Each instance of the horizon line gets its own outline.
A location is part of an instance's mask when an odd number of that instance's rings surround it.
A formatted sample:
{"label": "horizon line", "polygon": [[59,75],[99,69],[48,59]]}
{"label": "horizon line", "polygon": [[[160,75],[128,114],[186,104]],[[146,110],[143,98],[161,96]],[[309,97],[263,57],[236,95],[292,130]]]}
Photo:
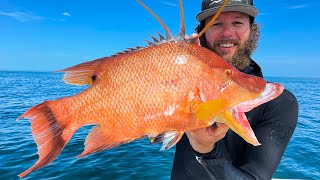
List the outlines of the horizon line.
{"label": "horizon line", "polygon": [[[32,73],[30,72],[41,73],[64,73],[62,72],[55,72],[58,70],[10,70],[0,69],[0,72],[28,72]],[[319,79],[320,77],[320,76],[292,76],[276,75],[271,75],[265,74],[264,77],[279,78],[314,78]]]}

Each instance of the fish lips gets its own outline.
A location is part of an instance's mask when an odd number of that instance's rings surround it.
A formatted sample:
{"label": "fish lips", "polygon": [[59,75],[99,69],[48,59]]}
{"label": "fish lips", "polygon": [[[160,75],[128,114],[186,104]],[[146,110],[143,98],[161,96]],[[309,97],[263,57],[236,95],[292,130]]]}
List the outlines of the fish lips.
{"label": "fish lips", "polygon": [[272,100],[276,98],[283,92],[284,88],[281,84],[273,83],[267,83],[265,89],[261,94],[261,95],[256,98],[252,99],[253,100],[246,101],[232,107],[231,109],[236,111],[239,112],[247,112],[260,105]]}

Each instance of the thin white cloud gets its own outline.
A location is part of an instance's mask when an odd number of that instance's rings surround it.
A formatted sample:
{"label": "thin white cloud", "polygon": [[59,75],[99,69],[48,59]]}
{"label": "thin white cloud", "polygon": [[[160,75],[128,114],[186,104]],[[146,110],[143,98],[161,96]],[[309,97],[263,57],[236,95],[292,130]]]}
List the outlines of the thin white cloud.
{"label": "thin white cloud", "polygon": [[1,12],[0,10],[0,15],[10,17],[21,22],[24,22],[38,20],[42,20],[46,18],[39,16],[32,14],[34,13],[19,12],[15,11],[17,12]]}
{"label": "thin white cloud", "polygon": [[295,5],[287,7],[289,9],[300,9],[305,8],[309,6],[308,4],[298,4],[300,5]]}
{"label": "thin white cloud", "polygon": [[273,14],[270,13],[266,13],[262,12],[258,14],[260,15],[258,16],[268,16]]}
{"label": "thin white cloud", "polygon": [[177,7],[177,4],[169,2],[163,1],[159,1],[160,3],[166,5],[174,7]]}
{"label": "thin white cloud", "polygon": [[66,12],[63,12],[62,15],[67,16],[71,17],[69,16],[71,16],[70,13]]}

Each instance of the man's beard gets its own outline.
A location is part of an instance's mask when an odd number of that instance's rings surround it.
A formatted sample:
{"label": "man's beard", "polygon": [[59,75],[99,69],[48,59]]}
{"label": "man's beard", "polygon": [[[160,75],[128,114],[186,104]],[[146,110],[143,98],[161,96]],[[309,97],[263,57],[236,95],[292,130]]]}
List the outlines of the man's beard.
{"label": "man's beard", "polygon": [[251,55],[256,49],[258,45],[258,41],[260,36],[260,33],[259,28],[257,24],[252,24],[250,33],[249,38],[244,44],[240,44],[240,40],[229,40],[215,41],[211,46],[207,43],[207,47],[215,53],[220,56],[223,56],[224,54],[218,52],[217,49],[218,44],[225,43],[233,43],[237,45],[239,47],[235,53],[231,58],[225,59],[239,70],[243,70],[248,66],[250,65],[251,59]]}

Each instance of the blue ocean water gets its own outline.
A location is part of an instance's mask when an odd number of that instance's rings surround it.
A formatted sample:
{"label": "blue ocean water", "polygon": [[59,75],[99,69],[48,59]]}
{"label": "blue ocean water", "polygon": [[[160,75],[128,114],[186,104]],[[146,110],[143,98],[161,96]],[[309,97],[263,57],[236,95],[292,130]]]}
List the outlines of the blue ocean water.
{"label": "blue ocean water", "polygon": [[[16,121],[16,118],[29,108],[46,100],[56,99],[64,96],[76,94],[86,88],[65,84],[61,79],[62,75],[58,73],[38,72],[12,72],[0,71],[0,179],[18,179],[17,175],[35,163],[38,158],[36,145],[32,138],[29,120],[22,120]],[[92,126],[86,126],[77,131],[58,158],[49,165],[28,175],[25,179],[98,179],[169,179],[174,155],[174,148],[167,151],[159,151],[160,145],[152,145],[146,140],[141,140],[126,144],[116,148],[91,155],[77,160],[76,156],[82,152],[84,147],[83,142]],[[299,103],[299,116],[298,125],[278,168],[274,176],[276,178],[320,179],[320,143],[319,139],[320,119],[320,79],[314,78],[299,78],[267,77],[267,80],[280,83],[296,95]]]}

